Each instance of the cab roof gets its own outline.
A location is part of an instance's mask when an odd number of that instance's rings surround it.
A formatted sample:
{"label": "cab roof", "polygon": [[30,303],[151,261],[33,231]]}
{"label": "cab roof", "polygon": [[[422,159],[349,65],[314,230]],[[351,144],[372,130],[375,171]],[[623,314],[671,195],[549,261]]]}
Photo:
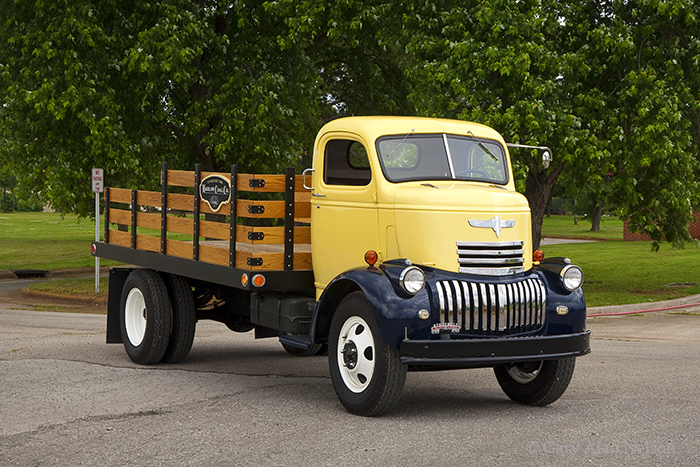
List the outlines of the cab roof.
{"label": "cab roof", "polygon": [[502,136],[492,128],[478,123],[456,120],[420,117],[368,116],[348,117],[336,119],[324,125],[319,134],[336,131],[347,131],[359,134],[370,140],[374,140],[382,136],[389,135],[422,134],[445,134],[468,135],[471,131],[475,136],[496,140],[504,143]]}

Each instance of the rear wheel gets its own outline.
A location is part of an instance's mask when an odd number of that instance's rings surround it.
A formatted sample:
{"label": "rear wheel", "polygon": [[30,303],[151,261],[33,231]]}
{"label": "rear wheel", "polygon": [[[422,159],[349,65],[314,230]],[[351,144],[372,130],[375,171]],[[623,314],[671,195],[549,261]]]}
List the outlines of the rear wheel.
{"label": "rear wheel", "polygon": [[349,412],[365,416],[377,416],[393,408],[399,401],[406,377],[407,366],[401,363],[398,351],[387,344],[379,334],[371,304],[361,292],[354,292],[346,297],[340,304],[332,321],[329,345],[329,364],[331,377],[337,396]]}
{"label": "rear wheel", "polygon": [[153,270],[138,269],[131,272],[126,280],[122,291],[120,311],[120,324],[122,339],[127,353],[133,362],[141,364],[151,364],[158,363],[164,356],[170,337],[172,325],[172,310],[168,292],[161,276]]}
{"label": "rear wheel", "polygon": [[527,405],[540,406],[548,405],[560,398],[567,388],[572,377],[575,365],[575,358],[534,362],[510,364],[505,366],[495,367],[494,371],[499,384],[507,396],[514,401]]}
{"label": "rear wheel", "polygon": [[164,363],[176,363],[181,361],[187,356],[191,349],[194,339],[196,323],[196,315],[194,297],[191,288],[187,279],[181,276],[169,274],[164,274],[163,277],[172,306],[172,330],[170,335],[169,342],[164,355],[161,361]]}

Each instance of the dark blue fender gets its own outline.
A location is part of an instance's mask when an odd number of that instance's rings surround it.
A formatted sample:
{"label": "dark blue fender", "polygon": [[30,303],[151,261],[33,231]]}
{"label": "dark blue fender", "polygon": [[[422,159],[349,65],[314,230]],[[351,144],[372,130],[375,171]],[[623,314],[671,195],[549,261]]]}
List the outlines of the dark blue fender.
{"label": "dark blue fender", "polygon": [[[566,258],[551,258],[534,267],[533,271],[544,281],[547,288],[547,315],[546,326],[542,334],[549,335],[557,335],[584,332],[586,328],[586,304],[583,292],[580,288],[572,292],[568,291],[562,286],[559,273],[565,267],[572,263]],[[567,306],[570,312],[565,315],[559,315],[556,311],[558,306]]]}
{"label": "dark blue fender", "polygon": [[[533,336],[560,336],[584,333],[586,329],[586,303],[581,288],[571,292],[563,288],[559,272],[571,263],[563,258],[552,258],[529,271],[513,277],[490,277],[472,276],[420,266],[426,275],[427,281],[426,287],[413,297],[399,286],[399,276],[407,266],[405,260],[392,260],[375,267],[353,269],[338,276],[327,287],[317,303],[312,321],[311,341],[315,343],[327,342],[332,316],[343,298],[355,291],[361,291],[373,306],[375,318],[381,335],[388,344],[399,350],[404,340],[419,340],[439,338],[431,335],[431,327],[439,309],[438,298],[435,291],[435,281],[456,281],[465,280],[477,282],[505,283],[535,274],[544,282],[547,290],[547,305],[544,327],[522,335]],[[418,312],[424,309],[431,312],[431,319],[424,320],[418,319]],[[568,312],[564,314],[557,313],[557,307],[567,306]]]}
{"label": "dark blue fender", "polygon": [[406,333],[411,334],[421,328],[430,329],[430,320],[420,320],[417,316],[421,309],[431,310],[431,298],[427,287],[414,296],[404,291],[399,284],[399,275],[407,266],[404,261],[394,260],[375,267],[352,269],[338,276],[326,287],[317,304],[312,321],[311,336],[312,342],[326,342],[328,338],[333,314],[344,297],[355,291],[361,291],[373,306],[376,320],[381,335],[388,344],[398,350]]}

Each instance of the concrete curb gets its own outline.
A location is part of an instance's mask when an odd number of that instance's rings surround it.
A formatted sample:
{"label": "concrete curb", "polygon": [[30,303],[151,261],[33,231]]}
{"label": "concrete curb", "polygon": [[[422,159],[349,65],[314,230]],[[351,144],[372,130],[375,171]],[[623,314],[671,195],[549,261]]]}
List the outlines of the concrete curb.
{"label": "concrete curb", "polygon": [[107,306],[107,298],[99,297],[87,297],[58,294],[30,290],[28,286],[20,290],[25,297],[44,300],[50,300],[58,303],[70,305],[80,305],[103,306]]}
{"label": "concrete curb", "polygon": [[0,270],[0,280],[15,280],[17,279],[16,275],[9,270]]}
{"label": "concrete curb", "polygon": [[656,302],[651,302],[635,304],[618,305],[598,307],[591,307],[587,308],[587,314],[610,313],[628,313],[636,311],[642,311],[662,308],[684,306],[700,303],[700,295],[693,295],[680,298]]}

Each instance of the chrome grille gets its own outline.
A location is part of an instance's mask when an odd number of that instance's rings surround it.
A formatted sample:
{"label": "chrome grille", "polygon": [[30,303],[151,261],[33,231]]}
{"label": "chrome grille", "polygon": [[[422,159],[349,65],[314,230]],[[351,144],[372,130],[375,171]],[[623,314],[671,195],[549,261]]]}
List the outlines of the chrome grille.
{"label": "chrome grille", "polygon": [[509,275],[524,272],[524,256],[523,241],[517,241],[513,242],[457,242],[457,248],[459,268],[459,273],[464,273],[480,275],[499,276]]}
{"label": "chrome grille", "polygon": [[440,312],[440,321],[444,323],[453,323],[459,325],[459,332],[486,335],[505,335],[523,333],[537,329],[542,326],[546,307],[546,288],[538,278],[529,278],[519,282],[503,284],[490,284],[452,280],[448,281],[440,281],[436,283]]}

